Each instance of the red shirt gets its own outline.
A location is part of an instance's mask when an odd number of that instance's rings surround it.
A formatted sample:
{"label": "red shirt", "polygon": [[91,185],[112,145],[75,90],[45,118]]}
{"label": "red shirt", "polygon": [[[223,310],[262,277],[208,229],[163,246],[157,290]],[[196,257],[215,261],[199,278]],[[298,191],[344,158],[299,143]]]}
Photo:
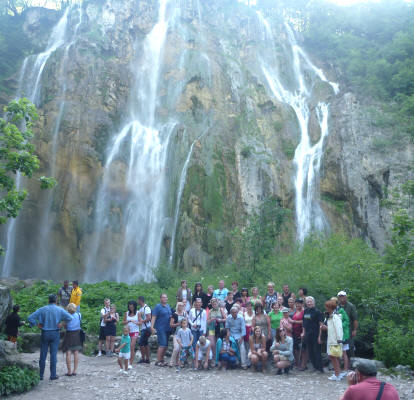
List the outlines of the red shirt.
{"label": "red shirt", "polygon": [[[378,394],[380,389],[381,383],[379,380],[374,377],[371,377],[366,379],[360,383],[355,385],[349,386],[341,400],[376,400]],[[399,396],[397,390],[391,384],[387,383],[384,388],[381,400],[399,400]]]}
{"label": "red shirt", "polygon": [[[301,334],[303,329],[303,325],[302,324],[294,323],[292,325],[292,333],[293,337],[300,337]],[[296,311],[292,317],[292,320],[297,321],[302,321],[303,319],[304,314],[304,310],[303,310],[298,314]]]}

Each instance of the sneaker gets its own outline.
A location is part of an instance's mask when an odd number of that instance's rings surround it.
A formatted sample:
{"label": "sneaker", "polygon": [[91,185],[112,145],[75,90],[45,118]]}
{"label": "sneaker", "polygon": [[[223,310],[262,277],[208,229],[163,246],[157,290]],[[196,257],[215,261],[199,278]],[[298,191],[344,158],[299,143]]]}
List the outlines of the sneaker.
{"label": "sneaker", "polygon": [[119,371],[119,373],[123,373],[124,371],[125,370],[121,368]]}
{"label": "sneaker", "polygon": [[347,376],[348,375],[348,371],[344,371],[339,374],[339,378],[341,379]]}
{"label": "sneaker", "polygon": [[99,351],[96,357],[101,357],[102,355],[102,353],[103,352]]}
{"label": "sneaker", "polygon": [[146,360],[142,358],[136,363],[141,364],[146,363]]}
{"label": "sneaker", "polygon": [[125,375],[128,375],[127,371],[123,370],[122,369],[122,373]]}
{"label": "sneaker", "polygon": [[340,381],[341,379],[338,375],[338,378],[334,373],[332,376],[328,377],[328,380],[335,381]]}
{"label": "sneaker", "polygon": [[132,365],[130,363],[128,366],[128,370],[132,369]]}
{"label": "sneaker", "polygon": [[150,364],[150,360],[148,359],[147,359],[143,361],[145,362],[143,363]]}

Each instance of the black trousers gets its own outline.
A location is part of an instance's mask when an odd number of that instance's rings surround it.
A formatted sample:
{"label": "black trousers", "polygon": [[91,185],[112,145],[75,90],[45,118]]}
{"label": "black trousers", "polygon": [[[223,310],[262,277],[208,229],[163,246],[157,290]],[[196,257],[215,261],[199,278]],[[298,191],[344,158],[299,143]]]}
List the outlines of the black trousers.
{"label": "black trousers", "polygon": [[305,341],[307,348],[309,356],[309,358],[312,364],[315,369],[320,371],[323,372],[323,365],[320,346],[317,341],[318,337],[319,336],[311,334],[305,336]]}

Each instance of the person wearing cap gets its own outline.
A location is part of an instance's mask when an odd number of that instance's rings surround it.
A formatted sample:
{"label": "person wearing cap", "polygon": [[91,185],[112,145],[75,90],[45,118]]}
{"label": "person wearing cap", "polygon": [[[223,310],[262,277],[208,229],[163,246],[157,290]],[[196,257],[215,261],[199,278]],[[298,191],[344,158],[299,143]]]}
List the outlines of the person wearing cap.
{"label": "person wearing cap", "polygon": [[284,329],[286,333],[287,336],[292,337],[292,323],[290,322],[289,315],[290,310],[286,307],[283,307],[281,311],[283,315],[282,320],[281,318],[279,327]]}
{"label": "person wearing cap", "polygon": [[358,319],[356,307],[352,303],[347,300],[347,293],[344,291],[339,291],[338,296],[339,306],[345,310],[349,318],[350,325],[349,326],[350,331],[349,346],[349,355],[352,357],[354,354],[354,345],[353,338],[356,336],[358,327]]}
{"label": "person wearing cap", "polygon": [[80,312],[80,305],[82,293],[82,289],[79,287],[77,279],[72,282],[73,287],[70,298],[70,301],[68,302],[75,304],[77,308],[77,312]]}
{"label": "person wearing cap", "polygon": [[59,290],[57,294],[58,299],[57,304],[66,309],[70,301],[71,294],[73,287],[69,286],[69,282],[70,281],[66,280],[63,283],[63,285]]}
{"label": "person wearing cap", "polygon": [[62,308],[56,305],[57,297],[55,294],[49,295],[49,305],[40,308],[30,315],[27,319],[31,327],[37,325],[41,330],[41,344],[39,364],[40,374],[40,380],[43,380],[47,354],[50,346],[50,380],[54,380],[58,379],[56,372],[58,345],[59,347],[60,335],[59,331],[62,321],[69,322],[72,320],[72,316]]}
{"label": "person wearing cap", "polygon": [[343,395],[340,400],[399,400],[399,396],[397,391],[393,385],[380,381],[376,378],[377,372],[377,368],[375,362],[371,360],[360,360],[357,364],[355,372],[349,372],[347,379],[349,386]]}

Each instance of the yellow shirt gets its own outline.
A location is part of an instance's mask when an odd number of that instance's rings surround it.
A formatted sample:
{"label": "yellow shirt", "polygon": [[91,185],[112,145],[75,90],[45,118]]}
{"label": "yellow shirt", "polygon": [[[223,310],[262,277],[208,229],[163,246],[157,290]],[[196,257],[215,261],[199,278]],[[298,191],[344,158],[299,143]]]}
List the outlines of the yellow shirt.
{"label": "yellow shirt", "polygon": [[82,293],[82,289],[81,291],[80,287],[75,288],[72,290],[69,303],[72,303],[76,305],[76,306],[80,306],[81,299]]}

